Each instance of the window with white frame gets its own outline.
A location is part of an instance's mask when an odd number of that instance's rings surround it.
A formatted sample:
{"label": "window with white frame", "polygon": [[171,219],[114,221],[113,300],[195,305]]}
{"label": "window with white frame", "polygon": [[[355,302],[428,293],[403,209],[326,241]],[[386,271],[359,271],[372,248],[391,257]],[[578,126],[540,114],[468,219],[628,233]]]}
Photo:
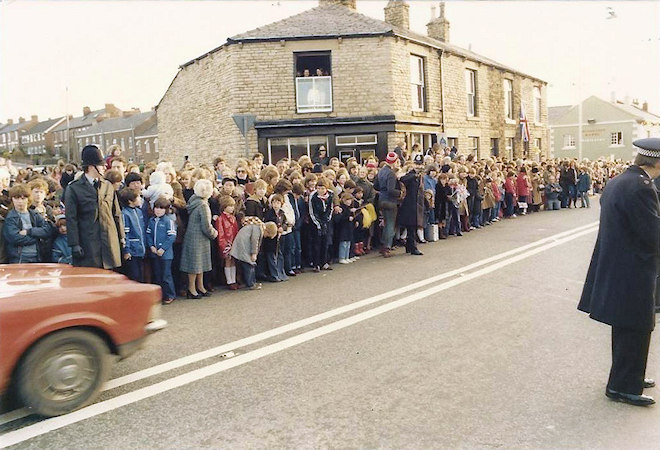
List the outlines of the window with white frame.
{"label": "window with white frame", "polygon": [[477,88],[476,83],[476,70],[466,69],[465,74],[465,81],[467,97],[467,115],[471,117],[477,116],[476,99]]}
{"label": "window with white frame", "polygon": [[159,152],[158,145],[159,145],[157,136],[155,139],[154,137],[154,152],[157,153]]}
{"label": "window with white frame", "polygon": [[535,148],[540,150],[541,148],[541,138],[535,138],[534,141],[534,146]]}
{"label": "window with white frame", "polygon": [[477,137],[468,137],[468,149],[469,153],[474,155],[478,160],[479,157],[479,138]]}
{"label": "window with white frame", "polygon": [[514,120],[513,93],[513,81],[509,79],[503,79],[504,98],[504,102],[505,114],[506,119],[510,120]]}
{"label": "window with white frame", "polygon": [[149,154],[151,151],[150,143],[148,139],[146,139],[145,142],[145,153]]}
{"label": "window with white frame", "polygon": [[411,89],[412,111],[426,111],[425,92],[424,58],[416,55],[410,55],[410,81]]}
{"label": "window with white frame", "polygon": [[566,148],[575,148],[576,145],[575,136],[571,134],[565,134],[563,137],[563,147]]}
{"label": "window with white frame", "polygon": [[539,87],[534,87],[533,91],[534,99],[534,119],[535,123],[540,124],[541,120],[542,102],[541,91]]}
{"label": "window with white frame", "polygon": [[610,145],[613,146],[619,146],[623,145],[622,134],[622,132],[612,132],[611,135],[611,140]]}
{"label": "window with white frame", "polygon": [[311,136],[307,137],[274,138],[268,139],[267,146],[267,153],[265,157],[270,164],[274,164],[282,158],[287,158],[290,160],[299,158],[303,155],[312,156],[319,146],[322,145],[328,148],[327,136]]}
{"label": "window with white frame", "polygon": [[509,159],[513,158],[515,146],[515,142],[513,137],[509,137],[507,138],[506,139],[506,145],[505,149],[506,151],[506,155]]}
{"label": "window with white frame", "polygon": [[328,112],[332,111],[332,88],[331,65],[331,51],[322,51],[318,52],[294,52],[296,96],[297,113],[324,112]]}

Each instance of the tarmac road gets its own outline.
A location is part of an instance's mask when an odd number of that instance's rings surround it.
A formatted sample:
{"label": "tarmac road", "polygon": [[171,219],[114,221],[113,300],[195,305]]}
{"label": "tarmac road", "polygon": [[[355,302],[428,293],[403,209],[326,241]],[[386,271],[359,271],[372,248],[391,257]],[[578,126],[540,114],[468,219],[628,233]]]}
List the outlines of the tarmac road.
{"label": "tarmac road", "polygon": [[[266,284],[262,291],[220,292],[205,300],[180,300],[163,309],[170,326],[150,339],[146,348],[116,366],[108,389],[96,404],[67,416],[43,421],[31,415],[0,425],[0,445],[15,444],[15,448],[245,448],[568,448],[660,449],[660,407],[639,408],[612,402],[603,395],[610,365],[610,329],[575,310],[596,237],[597,199],[593,208],[540,213],[505,221],[449,240],[421,245],[422,257],[409,256],[399,250],[396,257],[385,260],[375,255],[322,274],[306,273],[285,283]],[[660,350],[657,336],[653,335],[647,375],[659,379]],[[657,387],[646,392],[660,400]],[[186,361],[181,358],[215,349]]]}

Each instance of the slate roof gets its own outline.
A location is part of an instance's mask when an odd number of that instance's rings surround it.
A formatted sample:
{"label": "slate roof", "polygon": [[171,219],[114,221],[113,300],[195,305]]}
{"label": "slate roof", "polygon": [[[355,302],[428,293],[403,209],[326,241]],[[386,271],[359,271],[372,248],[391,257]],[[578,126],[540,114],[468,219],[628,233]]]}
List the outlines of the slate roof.
{"label": "slate roof", "polygon": [[5,133],[12,132],[25,129],[29,129],[34,126],[35,126],[32,122],[28,121],[24,121],[26,122],[19,123],[9,124],[5,126],[2,130],[0,130],[1,133]]}
{"label": "slate roof", "polygon": [[149,128],[138,134],[136,134],[136,138],[142,137],[145,136],[157,136],[158,134],[158,125],[156,122],[154,125]]}
{"label": "slate roof", "polygon": [[[324,4],[284,19],[228,38],[226,45],[240,43],[287,40],[300,40],[323,39],[345,37],[399,36],[455,54],[533,79],[544,82],[540,79],[526,74],[486,57],[460,47],[434,39],[407,29],[396,27],[384,21],[369,17],[344,6],[329,4]],[[218,50],[221,46],[197,58],[182,65],[184,67],[201,59]]]}
{"label": "slate roof", "polygon": [[64,119],[63,116],[55,119],[51,119],[44,121],[40,122],[29,130],[27,134],[34,134],[46,132],[50,128],[59,122],[59,121]]}
{"label": "slate roof", "polygon": [[622,104],[618,103],[611,103],[616,107],[628,113],[645,122],[656,124],[660,124],[660,116],[654,114],[643,110],[633,105]]}
{"label": "slate roof", "polygon": [[85,133],[78,136],[79,137],[108,133],[134,128],[143,123],[154,115],[155,111],[150,111],[146,112],[140,113],[127,117],[109,118],[95,124],[83,132]]}
{"label": "slate roof", "polygon": [[548,125],[552,125],[571,109],[574,107],[571,105],[566,105],[564,106],[548,107]]}
{"label": "slate roof", "polygon": [[[105,112],[105,108],[103,109],[95,110],[84,116],[75,117],[69,120],[69,124],[68,128],[71,129],[78,128],[91,125],[94,123],[94,119]],[[67,125],[66,120],[53,131],[61,131],[67,129]]]}

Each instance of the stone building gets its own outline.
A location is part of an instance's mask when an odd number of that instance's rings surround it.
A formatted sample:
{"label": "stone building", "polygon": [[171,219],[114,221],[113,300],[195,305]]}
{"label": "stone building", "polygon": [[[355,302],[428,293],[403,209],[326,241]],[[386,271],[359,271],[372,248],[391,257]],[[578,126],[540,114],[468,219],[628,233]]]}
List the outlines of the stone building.
{"label": "stone building", "polygon": [[660,136],[660,116],[648,111],[648,104],[645,102],[640,105],[638,101],[624,102],[613,99],[609,102],[593,95],[582,102],[582,137],[580,141],[579,118],[579,106],[561,106],[549,108],[549,126],[551,150],[555,157],[566,158],[576,158],[580,156],[593,160],[603,157],[612,159],[631,160],[634,155],[632,142],[637,139]]}
{"label": "stone building", "polygon": [[49,120],[39,122],[22,136],[22,147],[26,155],[54,155],[54,134],[53,130],[65,120],[65,117],[61,117],[54,119],[47,119]]}
{"label": "stone building", "polygon": [[[426,149],[441,138],[461,151],[483,157],[493,154],[536,157],[548,150],[547,129],[546,82],[449,43],[450,24],[445,16],[443,4],[427,26],[428,36],[409,30],[409,5],[403,0],[391,0],[385,9],[385,22],[363,15],[355,11],[355,0],[320,0],[319,6],[282,20],[230,38],[222,45],[182,65],[157,107],[161,156],[177,162],[187,157],[196,162],[208,161],[217,154],[233,159],[252,155],[257,149],[272,163],[285,156],[294,158],[314,152],[321,144],[326,145],[331,156],[363,158],[374,153],[381,159],[402,140],[410,146],[417,141]],[[531,130],[531,141],[523,145],[518,122],[522,101]]]}

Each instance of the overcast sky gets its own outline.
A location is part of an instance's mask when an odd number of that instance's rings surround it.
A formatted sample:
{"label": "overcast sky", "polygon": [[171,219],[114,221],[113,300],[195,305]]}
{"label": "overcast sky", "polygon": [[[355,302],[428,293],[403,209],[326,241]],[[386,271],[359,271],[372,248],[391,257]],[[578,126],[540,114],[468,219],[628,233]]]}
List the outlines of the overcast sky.
{"label": "overcast sky", "polygon": [[[123,109],[138,107],[145,111],[158,103],[180,65],[224,43],[228,37],[286,17],[316,6],[318,1],[289,0],[237,1],[84,1],[71,2],[59,1],[3,0],[0,4],[0,122],[38,113],[40,120],[63,115],[68,107],[69,114],[80,115],[83,105],[98,109],[110,102]],[[593,94],[609,101],[612,90],[622,101],[626,96],[649,101],[650,110],[660,114],[660,2],[625,1],[613,2],[574,1],[566,2],[514,1],[509,2],[449,1],[445,10],[451,23],[451,42],[476,52],[549,82],[548,100],[549,106],[569,104]],[[410,1],[411,29],[425,34],[431,6],[439,2]],[[358,11],[382,20],[385,1],[358,0]],[[609,7],[617,18],[607,19]]]}

